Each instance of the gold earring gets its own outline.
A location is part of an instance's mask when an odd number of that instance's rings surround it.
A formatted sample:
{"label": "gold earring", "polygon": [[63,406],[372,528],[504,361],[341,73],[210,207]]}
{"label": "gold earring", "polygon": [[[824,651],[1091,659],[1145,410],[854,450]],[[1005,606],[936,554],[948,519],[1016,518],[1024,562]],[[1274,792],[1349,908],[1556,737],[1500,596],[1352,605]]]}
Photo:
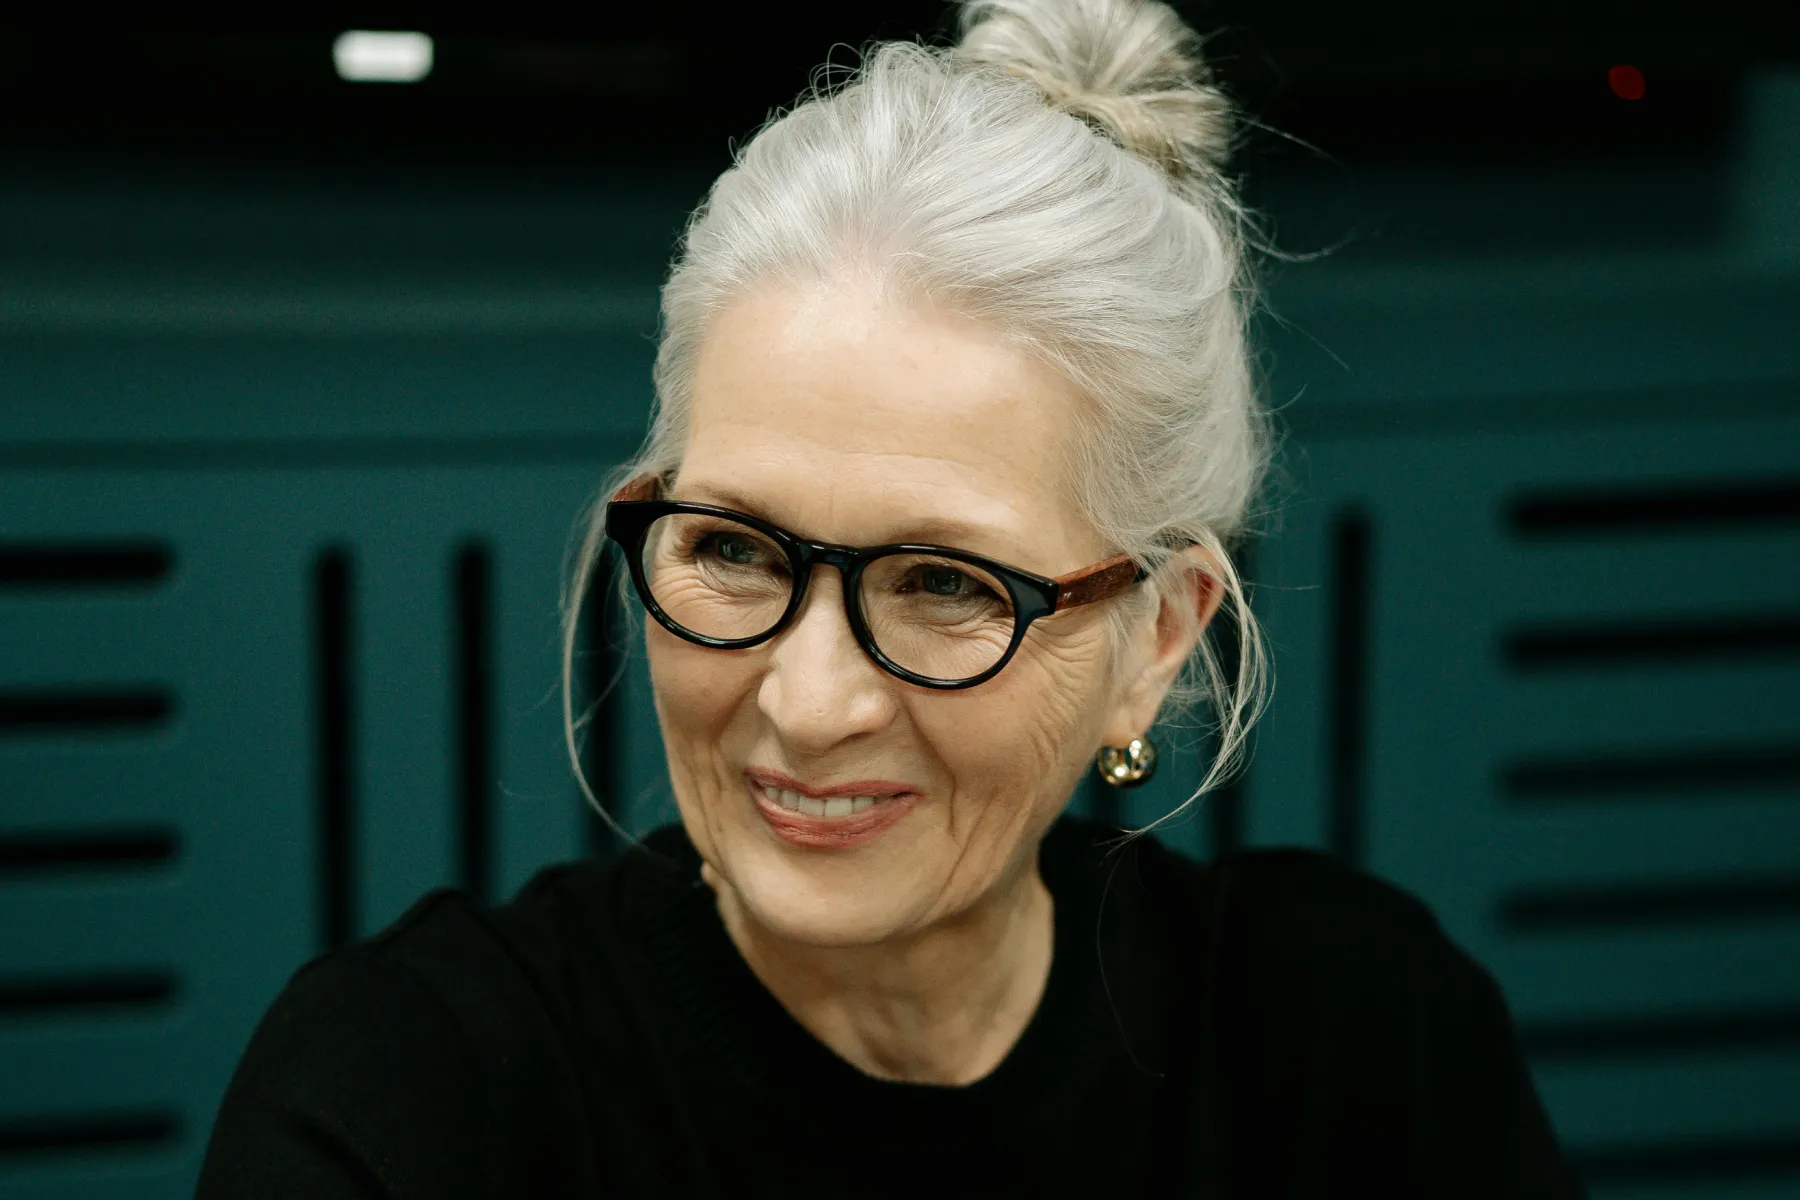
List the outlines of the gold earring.
{"label": "gold earring", "polygon": [[1095,766],[1104,781],[1115,787],[1126,788],[1135,787],[1148,781],[1155,772],[1157,757],[1153,742],[1146,736],[1133,739],[1125,748],[1101,747],[1095,758]]}

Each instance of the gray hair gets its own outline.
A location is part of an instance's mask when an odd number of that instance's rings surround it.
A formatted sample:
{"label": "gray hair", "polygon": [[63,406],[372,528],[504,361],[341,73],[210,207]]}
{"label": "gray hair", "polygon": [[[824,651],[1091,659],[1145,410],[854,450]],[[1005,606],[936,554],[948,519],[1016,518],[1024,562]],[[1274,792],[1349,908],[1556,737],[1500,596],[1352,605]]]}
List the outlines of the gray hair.
{"label": "gray hair", "polygon": [[[1065,373],[1087,400],[1067,441],[1068,493],[1107,543],[1151,569],[1149,585],[1113,608],[1114,645],[1164,597],[1179,601],[1188,560],[1171,552],[1188,544],[1204,547],[1238,634],[1234,671],[1206,637],[1170,698],[1178,706],[1204,699],[1216,728],[1214,761],[1184,810],[1236,768],[1267,689],[1266,651],[1227,546],[1240,535],[1270,455],[1267,419],[1257,400],[1245,329],[1254,298],[1244,256],[1246,218],[1223,167],[1231,136],[1231,107],[1203,64],[1198,40],[1169,6],[1148,0],[974,0],[963,8],[961,41],[948,49],[894,42],[874,46],[857,70],[770,121],[738,154],[692,218],[662,297],[663,328],[655,368],[656,408],[646,445],[610,482],[675,471],[684,452],[696,354],[714,316],[754,287],[828,279],[853,269],[895,294],[923,298],[973,318]],[[578,613],[603,537],[601,521],[607,491],[588,518],[565,606],[563,698],[569,750],[579,772],[569,681]]]}

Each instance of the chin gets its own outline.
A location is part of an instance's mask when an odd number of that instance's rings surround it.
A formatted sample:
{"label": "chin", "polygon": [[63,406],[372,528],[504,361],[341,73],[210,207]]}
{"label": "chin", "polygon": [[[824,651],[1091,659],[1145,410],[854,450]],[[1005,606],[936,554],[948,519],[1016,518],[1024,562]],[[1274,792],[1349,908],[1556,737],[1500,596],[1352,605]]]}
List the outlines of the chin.
{"label": "chin", "polygon": [[871,869],[871,863],[849,861],[846,856],[796,850],[779,844],[739,845],[723,849],[714,866],[734,890],[747,916],[769,932],[782,939],[819,947],[848,947],[875,944],[905,932],[913,923],[904,901],[884,878],[889,872]]}

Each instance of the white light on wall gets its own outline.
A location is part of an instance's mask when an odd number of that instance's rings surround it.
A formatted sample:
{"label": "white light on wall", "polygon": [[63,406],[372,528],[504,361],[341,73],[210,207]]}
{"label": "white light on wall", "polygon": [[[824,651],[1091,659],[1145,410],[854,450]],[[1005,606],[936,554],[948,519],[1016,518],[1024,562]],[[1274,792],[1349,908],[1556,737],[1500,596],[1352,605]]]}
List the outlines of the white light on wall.
{"label": "white light on wall", "polygon": [[340,34],[333,46],[333,58],[338,74],[343,80],[361,82],[418,82],[429,74],[433,65],[434,49],[432,39],[422,32],[385,32],[352,30]]}

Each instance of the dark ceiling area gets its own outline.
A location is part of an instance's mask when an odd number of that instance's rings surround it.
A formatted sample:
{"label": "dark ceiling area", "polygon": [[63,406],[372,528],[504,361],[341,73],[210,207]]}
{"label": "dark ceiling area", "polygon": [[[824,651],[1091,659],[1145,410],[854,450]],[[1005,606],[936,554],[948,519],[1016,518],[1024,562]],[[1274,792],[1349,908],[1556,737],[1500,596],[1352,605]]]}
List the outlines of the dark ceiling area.
{"label": "dark ceiling area", "polygon": [[[56,21],[0,25],[0,148],[13,153],[99,150],[282,159],[599,164],[633,160],[715,161],[806,86],[822,61],[845,67],[872,38],[949,38],[956,13],[941,1],[815,6],[664,4],[597,13],[585,21],[513,5],[446,21],[381,7],[334,14],[314,8],[294,22],[249,27]],[[1800,21],[1774,0],[1723,0],[1703,6],[1628,0],[1414,0],[1370,6],[1307,0],[1216,0],[1178,5],[1208,40],[1220,77],[1248,114],[1244,149],[1252,157],[1496,159],[1710,154],[1729,128],[1736,80],[1759,65],[1800,59]],[[352,84],[335,77],[329,47],[344,28],[420,29],[435,39],[435,68],[417,84]],[[1643,97],[1623,99],[1608,87],[1608,69],[1624,64],[1643,72]]]}

